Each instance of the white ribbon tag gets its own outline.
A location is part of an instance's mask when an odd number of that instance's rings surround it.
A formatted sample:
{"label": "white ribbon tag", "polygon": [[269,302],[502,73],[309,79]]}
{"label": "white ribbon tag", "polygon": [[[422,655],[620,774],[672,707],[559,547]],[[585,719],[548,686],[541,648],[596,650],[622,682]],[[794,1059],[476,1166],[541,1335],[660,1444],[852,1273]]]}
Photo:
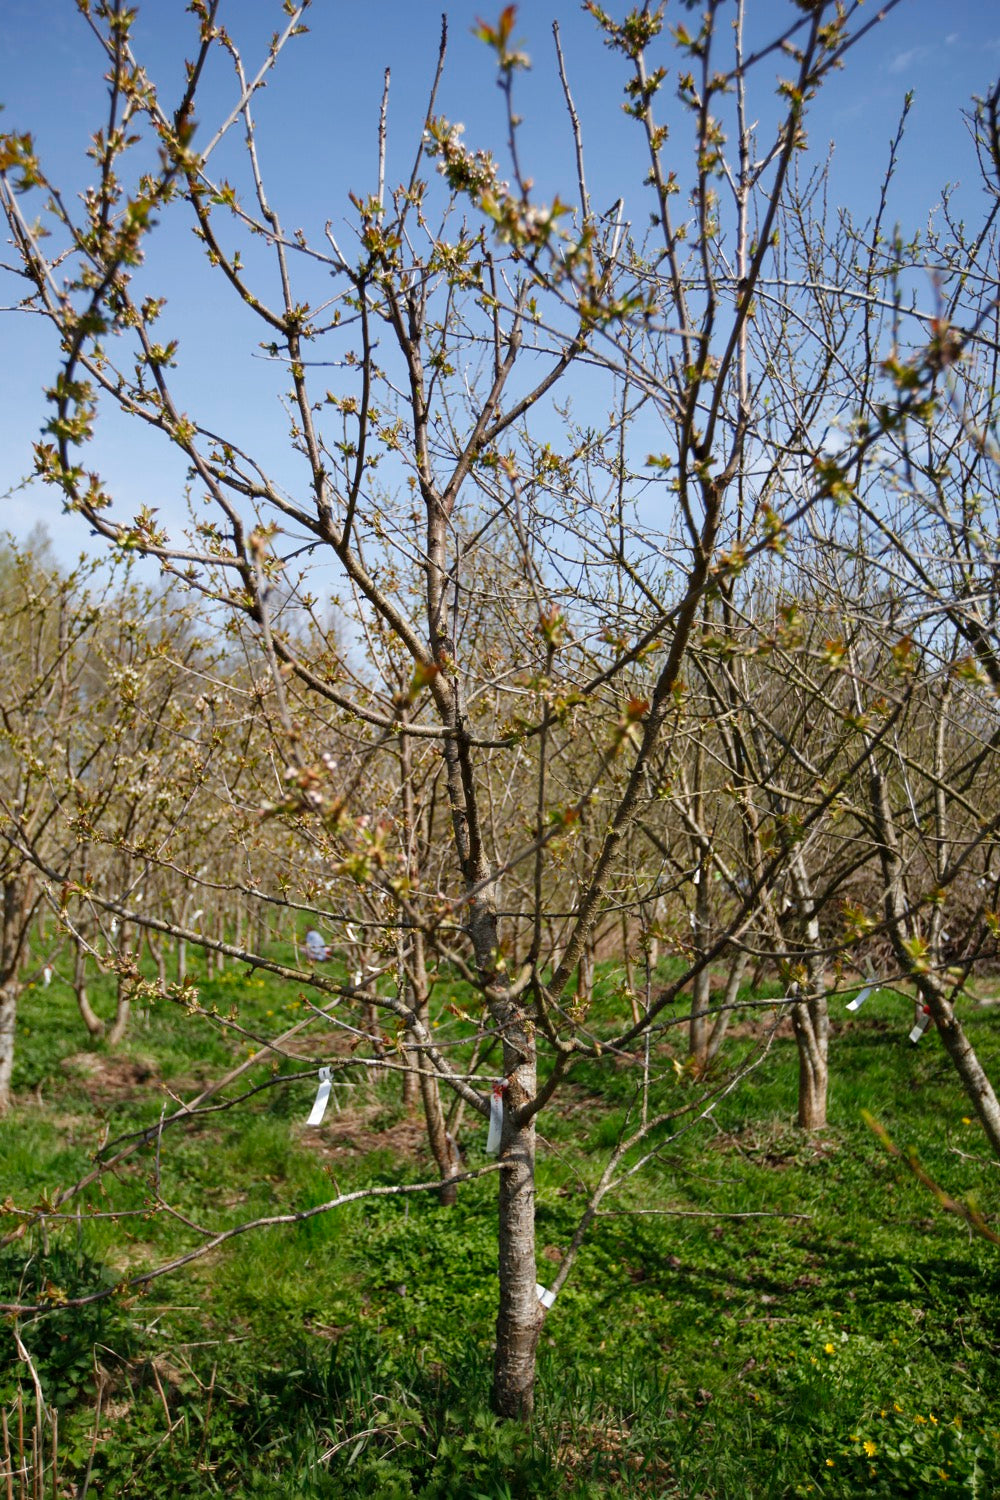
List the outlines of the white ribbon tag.
{"label": "white ribbon tag", "polygon": [[498,1080],[492,1085],[488,1136],[485,1148],[486,1154],[498,1154],[501,1143],[503,1120],[503,1096],[507,1086],[507,1080]]}
{"label": "white ribbon tag", "polygon": [[46,965],[43,970],[43,979],[45,987],[49,987],[53,972],[51,966]]}
{"label": "white ribbon tag", "polygon": [[319,1084],[311,1112],[306,1122],[306,1126],[317,1126],[322,1122],[331,1093],[331,1070],[329,1066],[324,1066],[319,1069]]}
{"label": "white ribbon tag", "polygon": [[914,1044],[918,1042],[930,1024],[931,1017],[929,1012],[925,1009],[909,1034],[909,1041]]}
{"label": "white ribbon tag", "polygon": [[546,1309],[550,1309],[556,1299],[556,1293],[540,1284],[536,1283],[536,1292],[538,1299]]}
{"label": "white ribbon tag", "polygon": [[853,1012],[859,1010],[864,1001],[873,993],[875,986],[870,985],[863,989],[847,1004],[846,1009]]}

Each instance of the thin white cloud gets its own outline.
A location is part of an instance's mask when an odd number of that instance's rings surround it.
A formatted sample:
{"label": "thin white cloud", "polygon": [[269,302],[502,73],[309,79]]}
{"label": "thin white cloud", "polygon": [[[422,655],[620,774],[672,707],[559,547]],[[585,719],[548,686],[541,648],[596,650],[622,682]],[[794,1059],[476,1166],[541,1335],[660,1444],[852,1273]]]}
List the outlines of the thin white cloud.
{"label": "thin white cloud", "polygon": [[923,44],[903,51],[894,55],[887,64],[887,70],[890,75],[898,75],[907,71],[930,55],[931,49]]}

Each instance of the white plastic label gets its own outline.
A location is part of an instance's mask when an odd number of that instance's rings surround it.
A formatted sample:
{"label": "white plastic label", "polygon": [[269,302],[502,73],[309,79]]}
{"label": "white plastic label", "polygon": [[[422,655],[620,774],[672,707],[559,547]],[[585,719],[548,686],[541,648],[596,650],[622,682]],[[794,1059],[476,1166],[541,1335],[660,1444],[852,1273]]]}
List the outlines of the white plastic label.
{"label": "white plastic label", "polygon": [[51,966],[46,965],[43,970],[43,979],[45,987],[49,986],[51,982],[53,971]]}
{"label": "white plastic label", "polygon": [[501,1144],[503,1120],[503,1096],[507,1086],[507,1080],[498,1080],[492,1085],[488,1136],[485,1148],[486,1154],[498,1154]]}
{"label": "white plastic label", "polygon": [[316,1096],[309,1116],[306,1122],[306,1126],[317,1126],[322,1122],[331,1093],[331,1070],[329,1066],[324,1066],[319,1069],[319,1083]]}
{"label": "white plastic label", "polygon": [[916,1044],[930,1025],[930,1016],[929,1011],[924,1010],[919,1019],[912,1029],[909,1035],[909,1039],[911,1043]]}
{"label": "white plastic label", "polygon": [[546,1309],[551,1308],[556,1298],[556,1293],[540,1284],[536,1283],[536,1292],[538,1299]]}
{"label": "white plastic label", "polygon": [[859,1010],[864,1001],[873,993],[875,986],[870,985],[863,989],[847,1004],[846,1009],[853,1012]]}

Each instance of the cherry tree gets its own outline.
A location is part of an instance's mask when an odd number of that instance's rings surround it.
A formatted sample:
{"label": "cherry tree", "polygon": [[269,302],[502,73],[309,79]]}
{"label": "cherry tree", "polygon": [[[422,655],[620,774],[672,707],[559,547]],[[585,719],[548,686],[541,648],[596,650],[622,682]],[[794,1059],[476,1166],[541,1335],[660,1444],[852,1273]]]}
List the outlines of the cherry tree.
{"label": "cherry tree", "polygon": [[[623,894],[640,915],[657,893],[633,877],[637,820],[649,815],[657,756],[689,726],[688,672],[710,601],[732,597],[735,580],[795,532],[836,483],[817,438],[838,363],[807,350],[806,401],[781,400],[783,374],[758,331],[762,299],[779,297],[786,327],[810,314],[785,281],[787,218],[811,98],[878,20],[858,3],[793,6],[764,45],[744,46],[745,8],[709,1],[701,18],[666,35],[662,13],[645,6],[620,18],[586,6],[610,52],[643,165],[633,200],[597,212],[586,181],[585,130],[557,35],[552,88],[564,109],[568,185],[559,197],[540,198],[524,161],[515,96],[525,58],[513,6],[478,31],[494,56],[508,119],[504,164],[436,111],[447,40],[444,32],[422,133],[402,160],[393,145],[387,82],[372,184],[317,241],[290,227],[280,181],[265,181],[256,122],[258,91],[303,27],[306,5],[286,5],[287,21],[256,70],[245,62],[220,0],[198,0],[185,86],[169,99],[132,48],[133,13],[115,0],[80,7],[109,68],[109,114],[91,141],[96,175],[79,208],[49,178],[29,134],[7,133],[0,147],[3,205],[29,309],[51,325],[57,369],[37,472],[110,546],[157,560],[165,576],[252,634],[266,678],[255,699],[269,730],[278,790],[257,809],[270,822],[313,828],[329,881],[351,880],[384,910],[407,982],[369,996],[396,1023],[421,1075],[493,1125],[497,1150],[499,1295],[493,1403],[505,1417],[531,1411],[536,1343],[546,1310],[537,1293],[534,1236],[536,1121],[580,1058],[641,1058],[667,1007],[755,921],[763,884],[736,894],[717,929],[707,919],[680,978],[631,1002],[600,1038],[586,1022],[586,975],[602,924],[619,921]],[[157,218],[185,214],[220,288],[240,304],[280,381],[284,433],[237,433],[184,401],[184,348],[157,287]],[[195,504],[188,534],[172,535],[149,504],[127,517],[84,454],[108,403],[184,460]],[[428,1028],[430,970],[446,962],[479,996],[481,1037],[501,1053],[492,1079]],[[233,97],[219,124],[196,127],[203,73],[218,58],[229,65]],[[344,627],[334,647],[297,627],[325,592]],[[681,121],[671,136],[661,114],[669,59],[676,68]],[[706,877],[714,859],[692,788],[688,824]],[[433,839],[420,846],[416,786],[434,787]],[[240,165],[225,177],[215,163],[238,131],[246,141]],[[350,756],[323,742],[323,720],[351,728]],[[395,807],[359,815],[360,789],[378,789]],[[567,892],[555,948],[549,914],[554,890]],[[143,910],[119,900],[119,919],[158,926]],[[248,350],[218,349],[218,381]],[[878,439],[874,430],[851,438],[858,463]],[[644,1119],[640,1134],[667,1130],[666,1115]],[[776,852],[795,881],[794,843]]]}

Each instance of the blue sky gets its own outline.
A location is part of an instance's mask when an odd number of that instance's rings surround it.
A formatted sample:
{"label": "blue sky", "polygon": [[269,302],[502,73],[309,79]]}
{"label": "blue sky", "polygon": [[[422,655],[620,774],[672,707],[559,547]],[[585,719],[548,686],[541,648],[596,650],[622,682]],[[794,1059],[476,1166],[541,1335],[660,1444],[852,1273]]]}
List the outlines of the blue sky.
{"label": "blue sky", "polygon": [[[338,0],[314,0],[307,34],[290,47],[257,107],[264,172],[285,224],[321,236],[324,221],[345,222],[348,191],[367,194],[375,188],[376,126],[384,68],[391,67],[389,183],[407,178],[437,54],[441,6],[418,0],[377,0],[363,7]],[[814,150],[834,145],[833,195],[863,218],[870,210],[905,93],[914,90],[915,103],[890,211],[907,228],[925,223],[945,183],[958,183],[959,200],[973,216],[981,197],[962,109],[1000,73],[1000,9],[988,0],[906,0],[862,43],[821,96],[809,130]],[[575,196],[572,145],[554,66],[551,21],[557,18],[588,155],[589,188],[598,207],[620,196],[637,203],[644,167],[633,127],[620,111],[624,64],[606,51],[591,19],[565,0],[532,0],[519,8],[516,31],[534,65],[519,83],[524,159],[541,195]],[[88,134],[103,121],[102,56],[71,0],[0,0],[2,122],[5,129],[30,130],[52,179],[77,192],[86,179]],[[165,286],[180,342],[187,401],[279,443],[280,425],[273,423],[274,386],[255,351],[259,333],[240,310],[225,307],[193,258],[189,231],[167,221],[155,236],[146,273],[151,288]],[[31,446],[46,418],[43,388],[55,369],[56,349],[41,320],[3,311],[4,399],[0,406],[0,496],[31,469]],[[500,7],[462,1],[449,9],[450,49],[437,112],[464,123],[467,143],[503,149],[504,120],[490,55],[470,34],[476,18]],[[127,509],[145,500],[176,524],[184,475],[172,457],[152,453],[109,410],[86,463],[100,467]],[[184,0],[140,0],[136,44],[168,101],[179,85],[192,34]],[[23,537],[37,520],[48,526],[60,555],[70,559],[88,540],[79,518],[61,518],[57,497],[34,486],[3,501],[0,526]],[[279,0],[224,0],[222,12],[253,67],[283,19]],[[209,75],[199,114],[199,141],[211,134],[232,96],[231,78],[220,69]],[[755,34],[777,30],[795,13],[793,0],[748,0],[748,25]],[[763,119],[771,105],[776,66],[766,65],[758,80],[757,106]],[[236,354],[220,382],[213,356],[224,345]],[[16,285],[8,276],[0,287],[0,306],[15,301]],[[690,23],[690,13],[671,0],[667,19]],[[216,170],[223,170],[230,146],[223,146]]]}

